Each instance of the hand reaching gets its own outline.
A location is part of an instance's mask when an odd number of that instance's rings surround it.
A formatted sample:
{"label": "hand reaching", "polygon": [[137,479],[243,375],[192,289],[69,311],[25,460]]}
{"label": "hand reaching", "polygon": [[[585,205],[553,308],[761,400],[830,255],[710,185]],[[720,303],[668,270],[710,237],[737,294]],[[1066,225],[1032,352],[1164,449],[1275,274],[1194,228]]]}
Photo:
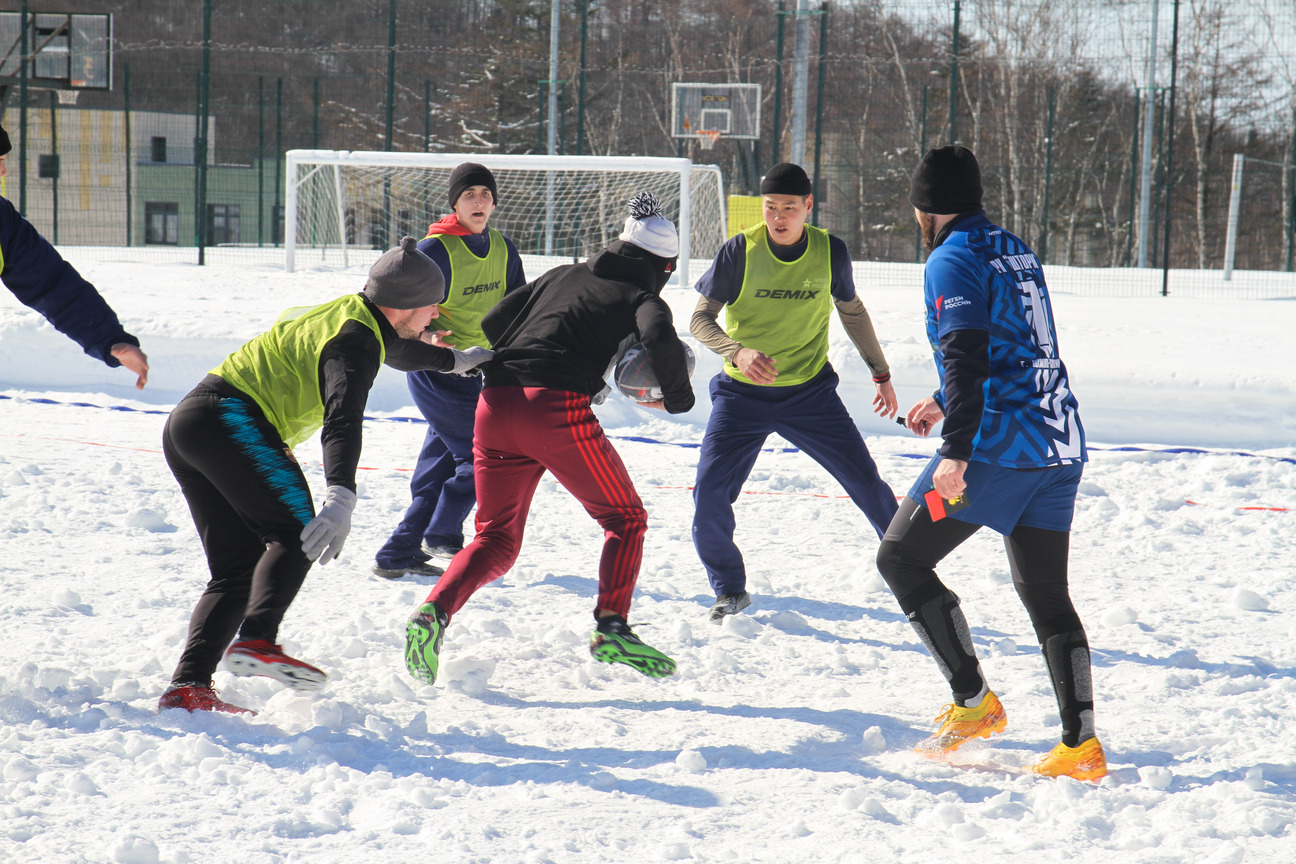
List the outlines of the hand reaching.
{"label": "hand reaching", "polygon": [[110,354],[126,368],[137,375],[136,389],[142,390],[147,383],[149,368],[147,357],[138,346],[127,343],[116,343],[110,350]]}
{"label": "hand reaching", "polygon": [[451,371],[455,375],[465,375],[476,369],[479,365],[488,361],[494,356],[494,351],[485,347],[474,346],[464,350],[452,349],[455,356],[455,364]]}

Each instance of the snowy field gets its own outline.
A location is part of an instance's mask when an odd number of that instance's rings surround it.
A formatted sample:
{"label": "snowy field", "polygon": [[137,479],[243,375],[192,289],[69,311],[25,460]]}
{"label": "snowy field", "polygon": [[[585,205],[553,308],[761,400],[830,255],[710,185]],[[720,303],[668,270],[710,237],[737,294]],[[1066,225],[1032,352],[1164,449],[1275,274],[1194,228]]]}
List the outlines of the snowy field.
{"label": "snowy field", "polygon": [[[1058,741],[1056,704],[998,537],[986,529],[947,560],[940,573],[962,599],[983,664],[1010,717],[1008,731],[955,767],[911,754],[950,693],[872,566],[877,542],[863,517],[818,465],[771,438],[736,508],[754,606],[717,628],[706,620],[709,592],[689,538],[692,484],[716,358],[699,355],[696,410],[674,419],[615,398],[599,410],[651,513],[648,540],[632,621],[645,639],[679,660],[679,674],[662,682],[591,661],[586,649],[601,534],[572,498],[550,480],[541,484],[518,566],[473,598],[448,629],[438,686],[419,686],[402,668],[403,623],[433,582],[417,577],[394,583],[370,575],[372,556],[401,515],[421,434],[400,375],[384,369],[371,400],[355,525],[340,560],[312,571],[280,634],[288,649],[330,673],[323,692],[297,695],[267,680],[216,675],[220,695],[261,712],[254,718],[156,711],[207,573],[189,513],[159,451],[165,412],[229,351],[270,324],[281,309],[360,289],[365,268],[339,273],[93,260],[82,267],[142,341],[155,369],[142,394],[0,291],[0,862],[553,862],[910,862],[956,860],[1042,862],[1296,862],[1296,375],[1296,301],[1083,298],[1055,285],[1056,324],[1092,446],[1072,536],[1072,592],[1093,646],[1097,725],[1112,771],[1100,785],[1022,776],[1016,770]],[[903,410],[934,387],[935,374],[923,335],[918,267],[860,267],[856,277],[891,363]],[[844,380],[843,394],[887,480],[902,494],[936,446],[870,415],[868,373],[834,321],[831,358]],[[324,489],[317,441],[298,449],[317,495]],[[671,287],[666,296],[684,333],[695,294]]]}

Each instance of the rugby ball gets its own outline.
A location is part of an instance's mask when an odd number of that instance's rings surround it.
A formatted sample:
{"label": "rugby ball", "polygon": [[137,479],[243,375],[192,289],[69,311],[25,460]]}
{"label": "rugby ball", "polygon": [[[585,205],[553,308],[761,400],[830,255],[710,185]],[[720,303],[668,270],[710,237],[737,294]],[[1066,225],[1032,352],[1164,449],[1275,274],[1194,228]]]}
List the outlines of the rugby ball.
{"label": "rugby ball", "polygon": [[[648,353],[641,343],[636,342],[626,350],[616,365],[614,379],[617,389],[624,395],[638,402],[654,402],[663,399],[663,392],[650,364]],[[695,356],[687,344],[682,344],[685,350],[688,374],[691,378],[695,365]]]}

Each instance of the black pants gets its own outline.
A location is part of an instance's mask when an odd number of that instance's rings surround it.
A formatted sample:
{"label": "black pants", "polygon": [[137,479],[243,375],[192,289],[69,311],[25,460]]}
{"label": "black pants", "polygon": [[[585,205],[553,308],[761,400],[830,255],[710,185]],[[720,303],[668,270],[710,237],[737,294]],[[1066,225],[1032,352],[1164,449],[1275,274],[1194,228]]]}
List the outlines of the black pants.
{"label": "black pants", "polygon": [[164,455],[186,498],[206,554],[211,577],[192,614],[186,645],[171,682],[208,684],[225,650],[237,632],[241,638],[275,641],[280,623],[312,564],[303,553],[299,534],[315,512],[305,477],[280,436],[253,401],[220,393],[203,383],[185,397],[169,416],[163,432]]}
{"label": "black pants", "polygon": [[[956,595],[941,582],[933,567],[982,526],[950,518],[933,523],[926,508],[906,497],[882,540],[877,557],[878,567],[901,607],[941,667],[957,702],[977,695],[985,684]],[[1029,615],[1052,678],[1063,722],[1063,740],[1071,746],[1092,735],[1093,698],[1087,638],[1068,592],[1069,532],[1019,526],[1004,538],[1014,586]]]}

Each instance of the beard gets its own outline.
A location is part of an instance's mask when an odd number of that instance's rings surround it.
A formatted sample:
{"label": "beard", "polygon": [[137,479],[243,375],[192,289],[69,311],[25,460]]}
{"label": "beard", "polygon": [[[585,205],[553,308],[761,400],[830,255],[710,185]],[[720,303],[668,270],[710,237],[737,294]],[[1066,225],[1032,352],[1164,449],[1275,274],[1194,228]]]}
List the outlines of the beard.
{"label": "beard", "polygon": [[393,328],[401,339],[417,339],[430,322],[416,319],[423,317],[416,311],[391,322]]}
{"label": "beard", "polygon": [[929,252],[933,251],[937,232],[935,216],[921,211],[915,211],[916,218],[921,230],[922,244],[925,251]]}

